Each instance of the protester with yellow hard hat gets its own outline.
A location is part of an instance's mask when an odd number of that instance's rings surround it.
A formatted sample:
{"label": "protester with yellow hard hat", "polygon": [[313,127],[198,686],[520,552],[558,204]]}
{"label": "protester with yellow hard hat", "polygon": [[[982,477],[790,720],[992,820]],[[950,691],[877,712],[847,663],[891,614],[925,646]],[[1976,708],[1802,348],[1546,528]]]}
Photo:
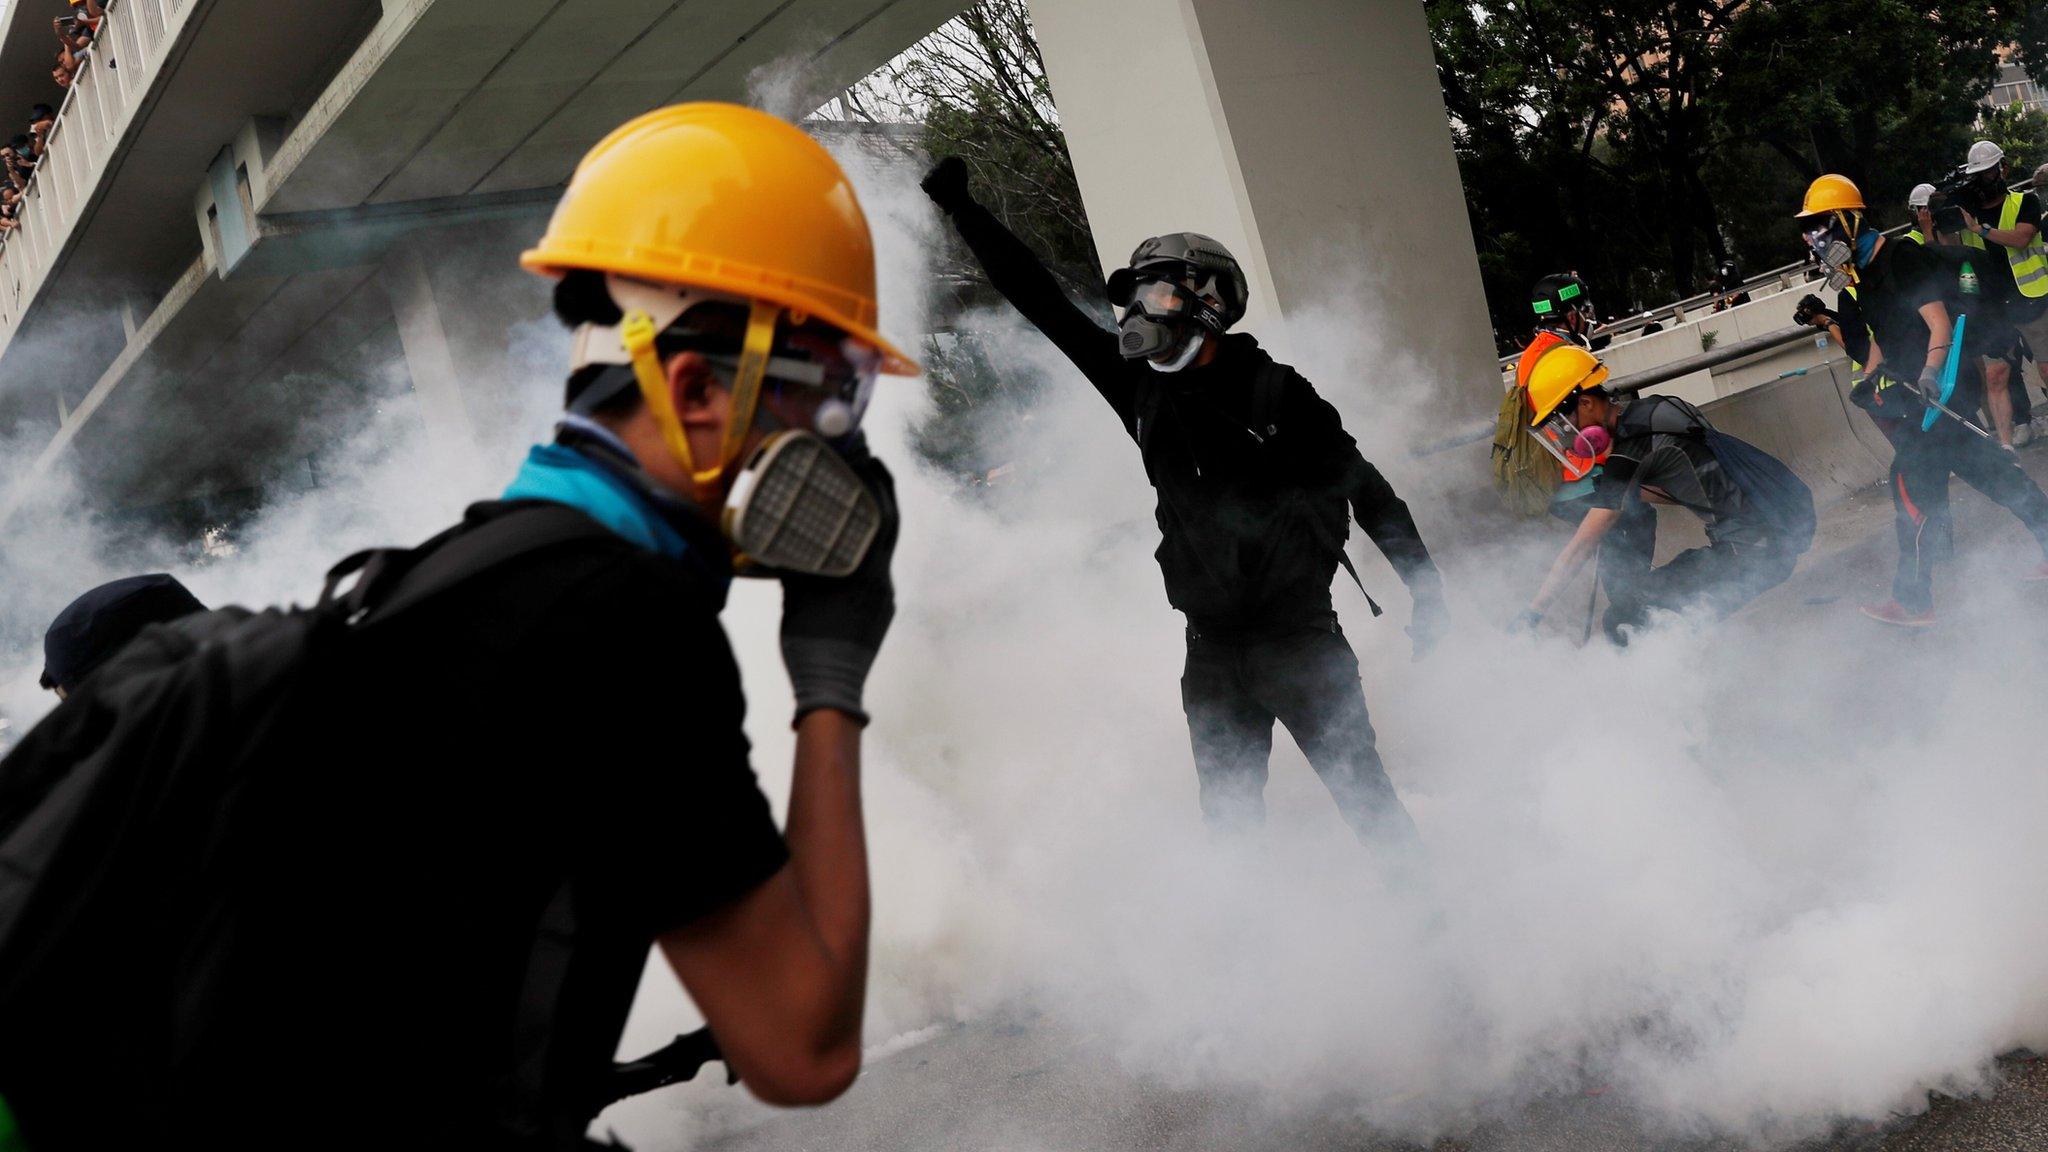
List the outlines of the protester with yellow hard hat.
{"label": "protester with yellow hard hat", "polygon": [[[898,521],[889,474],[866,450],[859,427],[876,374],[916,369],[879,331],[873,245],[855,190],[829,153],[796,127],[755,110],[701,102],[666,108],[629,122],[589,152],[524,265],[555,280],[555,309],[575,332],[565,416],[501,495],[422,548],[348,561],[314,611],[249,619],[251,629],[317,618],[288,708],[275,713],[252,784],[231,756],[201,784],[223,795],[162,836],[163,868],[203,856],[209,886],[178,889],[163,910],[131,928],[136,988],[108,989],[142,1038],[110,1053],[110,1074],[134,1089],[134,1107],[106,1109],[92,1077],[0,1060],[0,1084],[33,1146],[583,1150],[594,1115],[617,1097],[683,1077],[715,1058],[769,1103],[823,1103],[845,1090],[860,1068],[870,901],[861,801],[862,686],[895,611],[890,568]],[[782,582],[781,650],[794,694],[794,754],[786,826],[779,829],[750,764],[739,664],[718,619],[735,571]],[[656,947],[710,1027],[649,1063],[613,1064],[650,948]],[[246,733],[218,733],[223,752],[242,746]]]}
{"label": "protester with yellow hard hat", "polygon": [[[1697,408],[1672,396],[1619,397],[1607,390],[1608,369],[1593,353],[1569,344],[1549,350],[1528,374],[1530,422],[1539,442],[1560,459],[1605,457],[1578,528],[1512,629],[1533,632],[1590,558],[1600,555],[1600,578],[1610,604],[1602,622],[1610,641],[1625,645],[1656,611],[1726,615],[1785,579],[1810,543],[1814,524],[1810,494],[1780,461],[1713,427]],[[1634,519],[1647,530],[1615,532],[1645,503],[1678,505],[1704,521],[1710,545],[1685,552],[1654,569],[1655,518]]]}
{"label": "protester with yellow hard hat", "polygon": [[[1948,478],[1955,474],[2015,515],[2031,530],[2048,558],[2048,498],[1989,433],[1968,419],[1986,401],[1977,358],[1956,347],[1957,317],[1970,317],[1963,325],[1965,341],[1975,332],[1980,294],[1971,292],[1965,264],[1974,270],[1972,250],[1891,241],[1864,219],[1864,199],[1852,180],[1829,173],[1812,182],[1797,217],[1804,239],[1842,298],[1832,314],[1801,305],[1809,322],[1829,324],[1863,365],[1850,399],[1866,410],[1895,449],[1888,483],[1894,503],[1899,557],[1890,601],[1864,606],[1864,615],[1887,625],[1915,629],[1933,626],[1932,567],[1950,540]],[[2025,580],[2048,580],[2048,562],[2020,574]]]}

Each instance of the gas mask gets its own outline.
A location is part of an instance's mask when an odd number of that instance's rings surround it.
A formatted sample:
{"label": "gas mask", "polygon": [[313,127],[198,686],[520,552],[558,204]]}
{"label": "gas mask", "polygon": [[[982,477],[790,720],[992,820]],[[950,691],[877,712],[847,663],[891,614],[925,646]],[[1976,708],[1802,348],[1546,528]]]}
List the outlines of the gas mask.
{"label": "gas mask", "polygon": [[[631,379],[589,389],[570,409],[585,415],[636,383],[670,450],[697,483],[696,501],[705,504],[730,469],[737,469],[723,499],[717,520],[733,551],[737,575],[805,574],[841,578],[859,567],[880,528],[882,514],[878,501],[841,451],[855,439],[881,366],[881,355],[858,342],[804,327],[778,327],[782,311],[774,305],[694,290],[676,290],[609,275],[606,287],[626,317],[618,326],[584,325],[576,334],[575,368],[598,363],[631,367]],[[672,399],[655,341],[692,308],[702,303],[725,303],[749,310],[739,353],[730,353],[731,337],[705,336],[704,360],[733,398],[731,418],[718,461],[707,468],[695,460]],[[748,436],[757,429],[767,434],[743,461],[739,458]]]}
{"label": "gas mask", "polygon": [[1218,293],[1213,272],[1198,287],[1158,272],[1125,268],[1111,275],[1108,284],[1111,302],[1125,310],[1120,323],[1120,352],[1125,359],[1144,359],[1157,371],[1178,373],[1193,362],[1210,336],[1220,335],[1226,326],[1220,311],[1206,297]]}
{"label": "gas mask", "polygon": [[1825,282],[1829,290],[1840,291],[1857,282],[1857,270],[1875,250],[1876,233],[1860,234],[1861,214],[1835,212],[1830,218],[1817,222],[1802,232],[1802,236],[1814,258],[1828,274]]}

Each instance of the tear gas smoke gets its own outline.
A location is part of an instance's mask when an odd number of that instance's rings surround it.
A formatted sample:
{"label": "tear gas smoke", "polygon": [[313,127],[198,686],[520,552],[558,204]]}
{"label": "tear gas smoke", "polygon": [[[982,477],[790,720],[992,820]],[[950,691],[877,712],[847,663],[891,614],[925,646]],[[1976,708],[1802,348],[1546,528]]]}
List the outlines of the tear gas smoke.
{"label": "tear gas smoke", "polygon": [[[1843,1118],[1914,1109],[1929,1086],[1985,1087],[1992,1055],[2020,1044],[2048,1045],[2048,907],[2036,892],[2048,866],[2048,790],[2030,722],[2044,667],[2038,614],[2017,604],[1937,650],[1828,626],[1829,608],[1798,607],[1789,626],[1670,627],[1624,650],[1502,640],[1489,622],[1537,580],[1554,544],[1463,547],[1445,567],[1462,628],[1429,663],[1408,662],[1400,596],[1379,623],[1338,588],[1388,763],[1431,848],[1435,876],[1427,894],[1387,892],[1291,743],[1277,740],[1265,835],[1219,842],[1202,829],[1177,689],[1182,621],[1166,607],[1151,558],[1150,496],[1134,449],[1091,389],[1039,338],[992,312],[1002,363],[1045,382],[1031,423],[1002,429],[1023,465],[1015,486],[969,494],[914,466],[905,444],[922,407],[914,384],[885,381],[869,427],[898,474],[906,523],[897,565],[902,611],[875,677],[867,758],[877,912],[869,1042],[913,1044],[926,1028],[1022,1005],[1109,1045],[1132,1083],[1252,1096],[1275,1115],[1341,1110],[1397,1136],[1453,1133],[1551,1092],[1606,1084],[1661,1129],[1784,1142]],[[115,547],[62,498],[8,529],[8,714],[39,712],[30,640],[65,599],[100,579],[170,565],[208,602],[309,600],[325,566],[359,546],[420,540],[490,489],[441,478],[409,410],[397,405],[330,457],[323,488],[263,511],[233,554],[193,568],[167,543]],[[1430,395],[1420,378],[1374,375],[1370,299],[1326,318],[1295,317],[1291,351],[1412,503],[1432,543],[1451,534],[1437,489],[1464,483],[1414,472],[1394,446],[1427,434],[1387,394]],[[943,237],[915,184],[920,168],[841,149],[879,235],[884,324],[896,334],[922,330],[923,258]],[[755,707],[749,724],[765,789],[787,799],[786,687],[775,655],[776,588],[743,581],[726,616]],[[601,1121],[639,1148],[684,1148],[699,1134],[761,1123],[766,1110],[701,1084],[621,1105]],[[558,397],[567,336],[541,320],[521,327],[502,395],[520,414],[484,459],[505,476]],[[624,1048],[643,1052],[695,1023],[672,978],[652,966]],[[1030,1134],[964,1134],[977,1147],[1031,1147]],[[1367,565],[1375,589],[1393,588],[1390,569]]]}

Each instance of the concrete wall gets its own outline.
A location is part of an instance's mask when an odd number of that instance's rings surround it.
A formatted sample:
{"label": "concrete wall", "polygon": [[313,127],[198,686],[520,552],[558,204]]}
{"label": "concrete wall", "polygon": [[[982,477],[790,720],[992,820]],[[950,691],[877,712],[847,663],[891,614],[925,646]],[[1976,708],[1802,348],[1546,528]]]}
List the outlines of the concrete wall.
{"label": "concrete wall", "polygon": [[1286,331],[1289,316],[1357,317],[1355,341],[1407,359],[1440,397],[1488,410],[1496,403],[1491,330],[1422,5],[1338,0],[1030,0],[1039,39],[1103,266],[1120,267],[1139,240],[1156,233],[1185,229],[1209,233],[1231,247],[1248,269],[1255,299],[1245,326],[1287,356],[1306,334]]}

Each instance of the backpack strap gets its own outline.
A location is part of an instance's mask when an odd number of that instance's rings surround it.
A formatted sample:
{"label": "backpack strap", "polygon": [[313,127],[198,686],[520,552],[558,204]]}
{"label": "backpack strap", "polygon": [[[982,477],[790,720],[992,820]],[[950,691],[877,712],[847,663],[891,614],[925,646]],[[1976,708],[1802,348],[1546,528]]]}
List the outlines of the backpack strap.
{"label": "backpack strap", "polygon": [[[548,501],[536,501],[475,525],[461,524],[413,549],[368,550],[346,558],[329,573],[319,606],[340,611],[345,618],[358,625],[386,621],[515,558],[573,541],[612,537],[611,531],[574,508]],[[338,586],[352,574],[357,582],[345,593],[338,593]]]}

